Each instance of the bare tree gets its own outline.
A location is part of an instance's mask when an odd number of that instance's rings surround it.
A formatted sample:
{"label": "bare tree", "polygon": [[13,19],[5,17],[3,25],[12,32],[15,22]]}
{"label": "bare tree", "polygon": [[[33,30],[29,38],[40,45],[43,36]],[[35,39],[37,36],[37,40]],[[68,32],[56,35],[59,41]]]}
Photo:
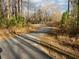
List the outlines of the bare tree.
{"label": "bare tree", "polygon": [[7,18],[10,19],[10,14],[11,16],[10,11],[10,0],[6,0],[7,4],[6,3],[7,8],[6,6],[7,10]]}

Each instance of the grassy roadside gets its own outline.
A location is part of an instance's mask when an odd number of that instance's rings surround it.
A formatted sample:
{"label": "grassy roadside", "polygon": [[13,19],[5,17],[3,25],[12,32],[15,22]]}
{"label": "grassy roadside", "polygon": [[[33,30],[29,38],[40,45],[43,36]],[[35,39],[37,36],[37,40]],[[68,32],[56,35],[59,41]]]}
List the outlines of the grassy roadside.
{"label": "grassy roadside", "polygon": [[[50,36],[50,35],[38,36],[38,38],[40,38],[41,41],[51,44],[52,45],[57,47],[61,49],[64,50],[73,54],[78,55],[79,56],[79,52],[77,48],[73,47],[66,44],[64,45],[64,44],[62,44],[63,42],[62,41],[66,40],[65,42],[69,42],[72,38],[69,38],[65,36],[58,36],[58,38],[55,37],[54,36]],[[75,41],[74,44],[75,44]],[[67,39],[67,40],[66,39]]]}
{"label": "grassy roadside", "polygon": [[22,34],[23,33],[29,33],[35,31],[36,31],[36,30],[38,27],[34,25],[32,25],[30,24],[28,28],[28,26],[26,27],[11,27],[7,29],[5,28],[0,28],[0,41],[3,40],[8,37],[13,36],[12,33]]}

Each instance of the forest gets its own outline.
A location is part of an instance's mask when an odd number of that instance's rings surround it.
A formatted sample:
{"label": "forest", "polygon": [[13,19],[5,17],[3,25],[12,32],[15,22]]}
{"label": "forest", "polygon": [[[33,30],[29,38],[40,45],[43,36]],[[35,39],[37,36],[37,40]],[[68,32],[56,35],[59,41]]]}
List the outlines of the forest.
{"label": "forest", "polygon": [[[55,25],[61,29],[61,31],[69,34],[74,34],[74,35],[78,33],[79,33],[79,19],[78,21],[79,17],[79,1],[72,0],[74,1],[69,0],[68,3],[68,10],[67,10],[64,12],[63,12],[62,16],[60,16],[59,16],[60,14],[61,15],[60,12],[59,15],[58,14],[58,13],[52,14],[54,15],[51,14],[50,16],[47,8],[46,6],[45,8],[43,7],[42,9],[40,8],[30,16],[30,13],[28,9],[27,15],[28,16],[23,16],[22,13],[22,0],[5,0],[7,1],[3,0],[0,0],[0,28],[3,28],[10,29],[14,27],[18,28],[18,27],[22,28],[20,27],[30,27],[27,25],[32,24],[44,24],[48,25],[53,26]],[[29,10],[31,8],[30,5],[30,1],[28,0],[27,3],[28,6],[27,7]],[[57,20],[58,17],[58,20],[61,20],[59,21],[55,21],[53,20],[56,19]],[[70,6],[72,6],[72,10],[71,7]]]}
{"label": "forest", "polygon": [[[48,56],[48,59],[52,57],[52,58],[59,59],[79,59],[79,0],[0,0],[0,41],[1,39],[0,47],[4,48],[3,51],[4,49],[2,56],[4,55],[4,59],[18,59],[16,58],[22,59],[20,58],[24,59],[26,57],[28,59],[32,59],[32,57],[36,59],[47,59]],[[10,52],[11,55],[7,55],[10,54],[7,52]],[[6,51],[6,56],[4,51]],[[45,52],[46,54],[42,53]],[[38,56],[39,58],[36,57]],[[59,2],[61,3],[58,3]],[[12,56],[14,57],[11,57]],[[10,58],[7,58],[8,57]]]}

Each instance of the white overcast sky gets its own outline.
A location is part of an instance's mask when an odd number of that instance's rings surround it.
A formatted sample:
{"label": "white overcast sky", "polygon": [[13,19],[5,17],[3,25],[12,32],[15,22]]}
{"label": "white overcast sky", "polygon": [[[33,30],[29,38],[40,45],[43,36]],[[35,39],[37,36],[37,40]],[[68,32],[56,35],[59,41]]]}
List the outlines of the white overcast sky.
{"label": "white overcast sky", "polygon": [[[39,8],[39,6],[46,6],[48,4],[54,4],[59,7],[57,8],[62,11],[60,12],[63,12],[67,10],[68,6],[68,0],[29,0],[33,5],[32,6],[34,9],[34,6]],[[25,1],[29,1],[27,0],[22,0]],[[25,9],[26,9],[26,8],[25,7]]]}

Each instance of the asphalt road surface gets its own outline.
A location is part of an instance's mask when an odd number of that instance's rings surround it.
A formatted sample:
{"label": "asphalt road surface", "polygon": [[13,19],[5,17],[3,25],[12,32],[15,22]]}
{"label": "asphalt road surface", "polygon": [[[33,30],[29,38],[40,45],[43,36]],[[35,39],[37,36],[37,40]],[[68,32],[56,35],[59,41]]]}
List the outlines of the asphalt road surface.
{"label": "asphalt road surface", "polygon": [[[1,58],[2,57],[1,59],[52,59],[52,58],[39,49],[41,47],[39,46],[38,45],[37,43],[32,42],[26,39],[21,38],[17,37],[14,37],[16,38],[11,37],[11,39],[5,39],[4,41],[0,41],[0,46],[3,50],[1,54]],[[38,46],[38,47],[34,47],[33,45],[35,45],[36,44],[36,46]]]}

